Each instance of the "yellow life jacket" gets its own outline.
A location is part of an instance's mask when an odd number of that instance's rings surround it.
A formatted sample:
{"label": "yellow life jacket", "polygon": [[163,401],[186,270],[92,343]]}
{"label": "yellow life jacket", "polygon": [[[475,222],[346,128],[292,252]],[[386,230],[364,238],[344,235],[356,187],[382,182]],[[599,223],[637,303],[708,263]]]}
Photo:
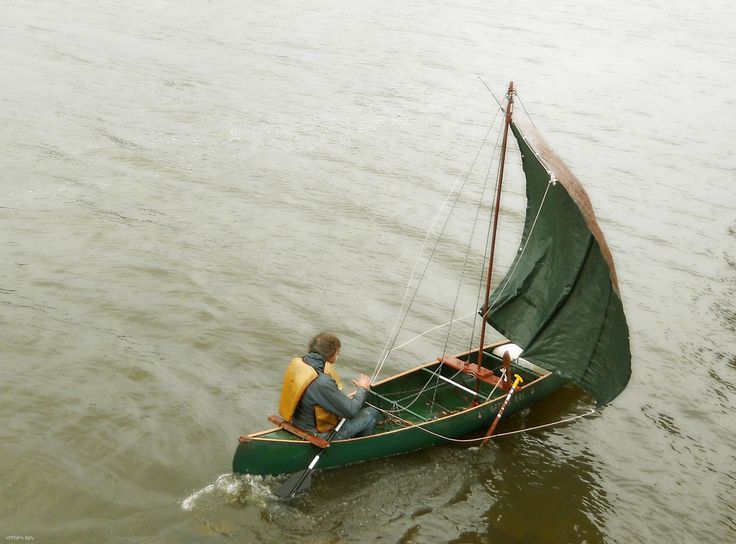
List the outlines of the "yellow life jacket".
{"label": "yellow life jacket", "polygon": [[[291,421],[298,404],[307,388],[318,376],[318,372],[299,357],[292,359],[286,370],[284,377],[279,405],[279,413],[286,421]],[[318,405],[315,405],[315,426],[318,432],[323,432],[331,430],[337,425],[339,418]],[[343,385],[338,373],[332,364],[328,362],[325,366],[324,372],[334,380],[341,391]]]}
{"label": "yellow life jacket", "polygon": [[330,376],[336,383],[339,390],[342,391],[343,389],[343,384],[341,379],[333,363],[327,362],[325,364],[324,373]]}
{"label": "yellow life jacket", "polygon": [[[339,421],[339,417],[329,412],[317,404],[315,407],[315,425],[319,433],[329,431],[335,428]],[[331,377],[336,383],[338,389],[342,391],[343,387],[342,381],[333,364],[329,362],[325,363],[324,373]]]}

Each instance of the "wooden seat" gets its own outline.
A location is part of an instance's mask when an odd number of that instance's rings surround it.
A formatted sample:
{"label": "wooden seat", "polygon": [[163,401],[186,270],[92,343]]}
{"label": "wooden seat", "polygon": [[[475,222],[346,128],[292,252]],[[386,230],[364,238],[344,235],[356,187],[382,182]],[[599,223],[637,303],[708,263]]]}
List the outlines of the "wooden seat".
{"label": "wooden seat", "polygon": [[505,381],[494,374],[491,370],[484,367],[478,368],[478,364],[464,361],[452,356],[446,356],[439,359],[442,363],[449,367],[459,371],[473,376],[484,382],[496,387],[506,390],[511,388],[510,382]]}
{"label": "wooden seat", "polygon": [[[329,447],[330,443],[326,440],[306,431],[276,415],[269,415],[268,419],[271,423],[288,432],[313,444],[321,449]],[[253,437],[250,435],[239,435],[239,442],[247,442],[251,441]]]}
{"label": "wooden seat", "polygon": [[269,415],[268,418],[270,422],[284,430],[289,432],[303,439],[308,441],[321,449],[329,447],[330,443],[326,440],[299,427],[290,422],[286,421],[278,415]]}

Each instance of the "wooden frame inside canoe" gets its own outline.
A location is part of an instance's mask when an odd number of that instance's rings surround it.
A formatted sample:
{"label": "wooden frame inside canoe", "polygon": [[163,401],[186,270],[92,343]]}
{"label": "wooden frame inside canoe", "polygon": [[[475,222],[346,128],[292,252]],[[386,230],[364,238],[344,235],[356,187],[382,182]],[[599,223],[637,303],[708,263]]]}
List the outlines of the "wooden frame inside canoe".
{"label": "wooden frame inside canoe", "polygon": [[[373,435],[333,441],[320,462],[320,468],[336,467],[383,457],[405,453],[446,442],[448,438],[457,438],[487,431],[506,395],[506,391],[500,387],[494,389],[489,380],[478,383],[477,404],[475,400],[476,378],[444,364],[439,370],[444,379],[437,380],[436,372],[441,363],[433,361],[384,379],[374,384],[368,402],[389,414],[378,424]],[[320,448],[277,426],[266,430],[242,436],[233,459],[233,472],[266,475],[290,473],[304,469]],[[524,383],[514,394],[505,412],[507,417],[542,399],[567,382],[557,374],[547,372],[522,360],[512,364],[511,370],[523,377]],[[505,341],[485,346],[482,366],[498,375],[502,360],[500,356],[492,353],[495,348],[509,343]],[[476,361],[478,349],[455,356],[462,361]],[[417,397],[416,393],[424,388],[423,392]]]}

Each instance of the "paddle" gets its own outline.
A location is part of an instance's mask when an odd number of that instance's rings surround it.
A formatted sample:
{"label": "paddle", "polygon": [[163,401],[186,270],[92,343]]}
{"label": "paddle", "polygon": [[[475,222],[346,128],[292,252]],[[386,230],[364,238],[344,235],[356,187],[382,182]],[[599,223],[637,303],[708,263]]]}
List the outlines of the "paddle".
{"label": "paddle", "polygon": [[278,489],[275,493],[281,498],[292,498],[298,493],[308,488],[311,484],[311,475],[321,456],[329,445],[346,420],[344,417],[327,438],[327,445],[322,449],[318,453],[310,463],[306,469],[294,474],[285,481]]}
{"label": "paddle", "polygon": [[508,393],[491,426],[487,432],[484,439],[481,444],[482,447],[488,442],[496,427],[499,422],[502,415],[510,401],[511,397],[519,383],[523,382],[523,379],[516,373],[515,378],[511,388]]}

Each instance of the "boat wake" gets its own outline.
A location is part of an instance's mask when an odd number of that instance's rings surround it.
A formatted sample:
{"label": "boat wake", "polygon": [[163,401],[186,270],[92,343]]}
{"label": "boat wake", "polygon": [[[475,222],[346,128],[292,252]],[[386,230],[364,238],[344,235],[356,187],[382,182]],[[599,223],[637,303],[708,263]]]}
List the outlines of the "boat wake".
{"label": "boat wake", "polygon": [[276,500],[276,496],[272,493],[263,476],[256,476],[245,474],[237,474],[228,473],[219,476],[215,482],[203,488],[196,491],[181,501],[181,509],[190,512],[196,509],[206,508],[209,504],[214,503],[220,504],[224,501],[229,504],[254,504],[258,506],[265,507],[269,501]]}

